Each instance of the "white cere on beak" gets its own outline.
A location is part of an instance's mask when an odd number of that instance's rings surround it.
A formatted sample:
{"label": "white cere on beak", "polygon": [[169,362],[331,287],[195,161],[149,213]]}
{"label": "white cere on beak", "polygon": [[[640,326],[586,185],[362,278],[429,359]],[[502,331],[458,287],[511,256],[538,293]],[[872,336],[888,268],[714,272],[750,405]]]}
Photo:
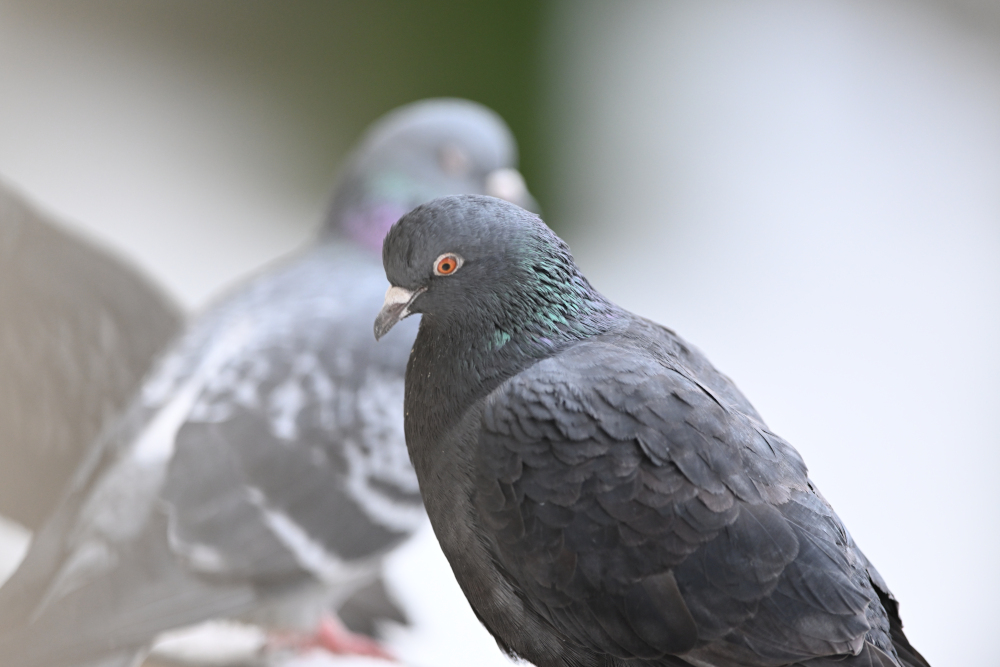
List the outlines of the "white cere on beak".
{"label": "white cere on beak", "polygon": [[487,195],[503,199],[516,204],[521,205],[530,197],[523,177],[517,169],[509,168],[500,168],[489,173],[486,178],[485,185],[485,191]]}
{"label": "white cere on beak", "polygon": [[[408,304],[415,294],[411,291],[397,286],[391,286],[387,289],[384,301],[383,308],[387,307],[396,306],[400,304]],[[404,307],[403,313],[408,314],[407,309]],[[405,316],[401,312],[400,319]]]}
{"label": "white cere on beak", "polygon": [[381,339],[397,323],[409,315],[409,306],[415,298],[424,292],[426,288],[422,288],[415,291],[411,291],[397,286],[391,286],[386,293],[383,306],[375,321],[373,329],[376,340]]}

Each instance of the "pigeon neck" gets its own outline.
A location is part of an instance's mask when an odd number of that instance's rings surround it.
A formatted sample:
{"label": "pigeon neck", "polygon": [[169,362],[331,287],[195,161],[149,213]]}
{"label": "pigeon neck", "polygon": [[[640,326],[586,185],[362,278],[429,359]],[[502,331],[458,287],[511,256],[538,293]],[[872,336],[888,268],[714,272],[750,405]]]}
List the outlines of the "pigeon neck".
{"label": "pigeon neck", "polygon": [[537,362],[558,353],[578,341],[607,332],[624,322],[623,311],[593,291],[582,277],[577,290],[569,289],[549,293],[547,299],[514,299],[506,304],[502,316],[481,310],[461,324],[448,320],[439,321],[431,315],[424,314],[407,371],[407,413],[425,415],[421,433],[413,435],[425,442],[433,442],[444,428],[460,416],[474,403],[514,375]]}
{"label": "pigeon neck", "polygon": [[464,337],[468,342],[467,353],[483,366],[520,367],[553,355],[575,342],[604,332],[611,328],[617,320],[618,309],[586,286],[585,290],[552,293],[546,298],[539,299],[540,293],[536,293],[532,299],[515,299],[508,303],[499,317],[494,314],[487,314],[478,321],[472,320],[472,326]]}
{"label": "pigeon neck", "polygon": [[367,249],[377,255],[381,254],[383,239],[393,224],[410,209],[405,204],[385,198],[363,199],[357,203],[332,210],[324,227],[321,237],[330,238],[345,237],[358,245]]}

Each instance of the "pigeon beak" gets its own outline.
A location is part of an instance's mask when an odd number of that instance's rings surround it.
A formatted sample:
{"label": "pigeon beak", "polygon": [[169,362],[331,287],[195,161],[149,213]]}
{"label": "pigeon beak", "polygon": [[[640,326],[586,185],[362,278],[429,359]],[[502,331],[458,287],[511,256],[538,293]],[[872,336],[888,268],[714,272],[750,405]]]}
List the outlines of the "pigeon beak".
{"label": "pigeon beak", "polygon": [[390,286],[386,293],[383,306],[374,323],[374,333],[376,340],[380,340],[395,324],[410,315],[409,307],[418,296],[424,292],[427,288],[422,288],[415,291],[411,291],[397,286]]}
{"label": "pigeon beak", "polygon": [[528,190],[524,178],[518,170],[511,168],[499,168],[487,174],[485,181],[485,194],[508,201],[535,213],[539,213],[539,206]]}

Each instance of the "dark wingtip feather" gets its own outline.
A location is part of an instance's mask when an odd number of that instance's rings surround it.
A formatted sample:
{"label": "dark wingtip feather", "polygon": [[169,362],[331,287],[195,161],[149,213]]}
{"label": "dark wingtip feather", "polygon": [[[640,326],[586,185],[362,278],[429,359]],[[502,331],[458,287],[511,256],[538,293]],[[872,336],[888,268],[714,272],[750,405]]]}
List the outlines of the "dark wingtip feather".
{"label": "dark wingtip feather", "polygon": [[897,654],[905,667],[931,667],[927,661],[910,643],[903,631],[903,627],[900,615],[898,602],[873,579],[872,584],[881,604],[886,611],[890,626],[890,636]]}

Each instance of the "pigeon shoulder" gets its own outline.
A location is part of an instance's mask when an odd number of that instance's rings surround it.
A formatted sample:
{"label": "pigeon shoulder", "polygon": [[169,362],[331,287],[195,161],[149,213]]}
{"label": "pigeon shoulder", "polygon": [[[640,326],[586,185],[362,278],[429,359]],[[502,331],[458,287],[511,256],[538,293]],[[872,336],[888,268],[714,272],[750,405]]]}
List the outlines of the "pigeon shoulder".
{"label": "pigeon shoulder", "polygon": [[668,356],[673,358],[687,369],[692,376],[722,399],[738,410],[752,417],[763,424],[763,419],[746,397],[729,377],[717,369],[700,349],[683,338],[671,329],[653,321],[636,315],[631,315],[628,331],[642,341],[647,341],[648,348],[655,354]]}

